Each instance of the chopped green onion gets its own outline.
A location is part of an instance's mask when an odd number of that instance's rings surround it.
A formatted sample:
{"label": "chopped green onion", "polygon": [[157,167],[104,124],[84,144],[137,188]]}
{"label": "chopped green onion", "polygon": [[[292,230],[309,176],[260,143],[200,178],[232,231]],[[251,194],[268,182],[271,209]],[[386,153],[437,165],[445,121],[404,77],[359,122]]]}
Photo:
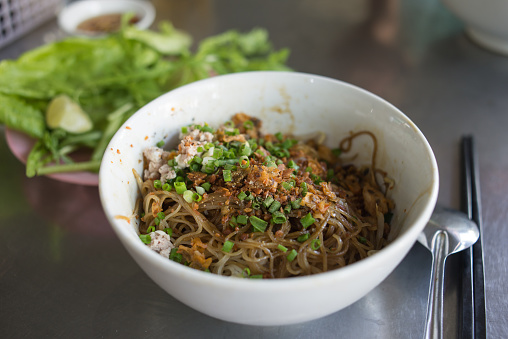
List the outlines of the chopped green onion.
{"label": "chopped green onion", "polygon": [[288,214],[290,213],[292,208],[291,209],[291,204],[287,204],[284,208],[283,211],[284,209],[284,213]]}
{"label": "chopped green onion", "polygon": [[263,205],[268,208],[274,201],[273,197],[269,196],[264,200]]}
{"label": "chopped green onion", "polygon": [[242,192],[239,193],[237,197],[239,200],[244,200],[247,196],[247,194],[246,193],[242,191]]}
{"label": "chopped green onion", "polygon": [[215,148],[213,152],[213,153],[212,157],[216,159],[220,159],[223,155],[223,150],[220,148]]}
{"label": "chopped green onion", "polygon": [[279,211],[275,211],[272,216],[272,219],[273,223],[278,224],[283,224],[287,219],[285,215],[281,212]]}
{"label": "chopped green onion", "polygon": [[232,228],[235,228],[237,225],[237,218],[234,216],[230,219],[229,224]]}
{"label": "chopped green onion", "polygon": [[254,200],[253,200],[252,204],[252,208],[257,210],[261,208],[259,207],[261,207],[259,202]]}
{"label": "chopped green onion", "polygon": [[161,180],[154,180],[153,184],[154,188],[160,189],[162,186],[162,184]]}
{"label": "chopped green onion", "polygon": [[275,137],[280,141],[282,142],[283,138],[283,134],[281,132],[277,132],[276,134],[275,132]]}
{"label": "chopped green onion", "polygon": [[177,165],[177,161],[175,159],[171,159],[167,161],[168,165],[168,166],[173,167]]}
{"label": "chopped green onion", "polygon": [[156,217],[154,220],[155,225],[159,226],[157,225],[159,225],[161,220],[160,219]]}
{"label": "chopped green onion", "polygon": [[170,237],[173,233],[173,230],[170,228],[164,228],[165,229],[162,231],[166,232]]}
{"label": "chopped green onion", "polygon": [[292,160],[291,159],[288,163],[288,167],[294,169],[294,170],[298,170],[299,168],[299,166]]}
{"label": "chopped green onion", "polygon": [[248,130],[253,128],[254,127],[254,123],[250,120],[248,120],[243,123],[244,128]]}
{"label": "chopped green onion", "polygon": [[147,233],[155,232],[155,227],[154,226],[150,226],[149,228],[148,226]]}
{"label": "chopped green onion", "polygon": [[188,128],[184,126],[184,127],[181,128],[181,132],[184,134],[187,134],[188,132]]}
{"label": "chopped green onion", "polygon": [[288,248],[280,244],[278,244],[277,248],[283,252],[287,252]]}
{"label": "chopped green onion", "polygon": [[327,172],[327,180],[331,180],[334,176],[335,174],[333,169],[329,169]]}
{"label": "chopped green onion", "polygon": [[178,181],[174,183],[174,185],[175,189],[178,194],[182,194],[187,190],[186,186],[184,182],[178,182]]}
{"label": "chopped green onion", "polygon": [[202,170],[204,173],[211,174],[214,172],[215,172],[215,167],[212,161],[209,161],[207,164],[203,165]]}
{"label": "chopped green onion", "polygon": [[243,274],[245,277],[249,277],[251,273],[250,269],[247,267],[245,269],[244,267]]}
{"label": "chopped green onion", "polygon": [[310,245],[311,249],[316,250],[318,250],[319,249],[321,245],[321,241],[319,239],[316,239],[312,240]]}
{"label": "chopped green onion", "polygon": [[234,128],[235,126],[233,122],[234,121],[229,120],[225,122],[224,125],[227,128]]}
{"label": "chopped green onion", "polygon": [[265,231],[268,224],[267,222],[255,216],[251,216],[249,219],[249,220],[253,227],[255,231],[262,232],[264,232]]}
{"label": "chopped green onion", "polygon": [[170,191],[172,189],[172,185],[167,182],[162,186],[162,189],[166,191]]}
{"label": "chopped green onion", "polygon": [[160,219],[164,219],[166,217],[164,213],[165,212],[159,212],[158,214],[157,212],[157,217]]}
{"label": "chopped green onion", "polygon": [[207,191],[208,192],[211,186],[212,185],[208,182],[206,182],[202,184],[201,183],[201,187],[205,189],[205,191]]}
{"label": "chopped green onion", "polygon": [[209,150],[212,146],[213,148],[213,143],[208,143],[204,145],[204,149],[207,150]]}
{"label": "chopped green onion", "polygon": [[269,161],[265,161],[264,165],[267,167],[277,167],[276,163],[274,162],[276,161],[271,161],[271,160]]}
{"label": "chopped green onion", "polygon": [[246,156],[241,156],[239,159],[239,164],[240,168],[244,169],[249,167],[250,163],[249,158]]}
{"label": "chopped green onion", "polygon": [[230,164],[226,164],[224,167],[225,170],[231,170],[235,171],[237,168],[237,166]]}
{"label": "chopped green onion", "polygon": [[177,176],[175,180],[177,182],[185,182],[185,180],[183,176]]}
{"label": "chopped green onion", "polygon": [[140,234],[139,237],[143,243],[148,244],[152,243],[151,242],[151,238],[150,235],[146,234]]}
{"label": "chopped green onion", "polygon": [[340,148],[335,148],[337,149],[332,149],[332,153],[336,156],[337,156],[337,157],[341,155],[342,151]]}
{"label": "chopped green onion", "polygon": [[309,212],[308,214],[301,219],[300,218],[301,225],[302,223],[303,228],[306,228],[313,224],[315,221],[315,219],[313,218],[311,213]]}
{"label": "chopped green onion", "polygon": [[239,151],[241,156],[247,156],[251,155],[252,151],[252,150],[248,142],[245,143],[240,146],[240,147]]}
{"label": "chopped green onion", "polygon": [[278,211],[281,205],[281,203],[277,201],[274,201],[270,206],[268,210],[271,213],[275,213],[273,212]]}
{"label": "chopped green onion", "polygon": [[306,234],[304,234],[300,235],[297,239],[297,241],[302,243],[306,241],[307,239],[308,241],[309,235],[307,232]]}
{"label": "chopped green onion", "polygon": [[292,202],[291,200],[291,205],[292,209],[297,209],[301,207],[300,204],[302,199],[300,198],[293,200]]}
{"label": "chopped green onion", "polygon": [[245,215],[238,215],[236,220],[237,220],[238,225],[239,224],[246,225],[248,220],[248,217]]}
{"label": "chopped green onion", "polygon": [[302,189],[302,196],[306,197],[304,196],[306,195],[308,191],[307,184],[304,182],[302,182],[300,186]]}
{"label": "chopped green onion", "polygon": [[257,274],[259,275],[252,275],[251,274],[250,279],[263,279],[263,275],[261,274]]}
{"label": "chopped green onion", "polygon": [[196,189],[196,191],[199,195],[203,195],[205,192],[205,188],[201,187],[202,186],[198,186],[194,189]]}
{"label": "chopped green onion", "polygon": [[223,177],[225,182],[227,182],[232,181],[231,170],[223,170]]}
{"label": "chopped green onion", "polygon": [[234,245],[234,242],[227,240],[224,244],[222,248],[222,251],[230,253]]}
{"label": "chopped green onion", "polygon": [[358,239],[359,242],[363,244],[366,244],[367,243],[367,239],[365,237],[361,236],[359,236]]}
{"label": "chopped green onion", "polygon": [[247,197],[244,199],[251,201],[249,200],[254,200],[254,196],[249,192],[247,192]]}
{"label": "chopped green onion", "polygon": [[165,142],[162,140],[160,141],[155,145],[160,148],[163,146],[164,146]]}
{"label": "chopped green onion", "polygon": [[289,184],[291,183],[286,182],[282,182],[282,186],[284,189],[289,191],[290,190],[293,188],[293,185]]}
{"label": "chopped green onion", "polygon": [[176,252],[179,250],[177,248],[173,248],[170,253],[169,258],[169,259],[174,261],[178,263],[181,263],[183,258],[182,254]]}
{"label": "chopped green onion", "polygon": [[190,170],[193,172],[197,172],[200,171],[200,165],[197,163],[192,163],[190,166]]}
{"label": "chopped green onion", "polygon": [[204,150],[202,146],[198,146],[200,147],[197,147],[197,152],[201,153],[201,152],[205,151]]}
{"label": "chopped green onion", "polygon": [[297,252],[295,249],[292,249],[290,253],[287,256],[287,260],[291,262],[292,261],[295,259],[298,253]]}
{"label": "chopped green onion", "polygon": [[192,196],[192,200],[196,202],[200,202],[202,200],[202,196],[199,194],[195,192],[193,192]]}
{"label": "chopped green onion", "polygon": [[193,159],[192,161],[195,163],[200,164],[202,164],[203,159],[200,157],[196,155]]}
{"label": "chopped green onion", "polygon": [[310,176],[314,183],[315,184],[317,185],[323,181],[319,176],[314,174],[310,174]]}
{"label": "chopped green onion", "polygon": [[193,192],[191,190],[187,190],[183,192],[183,197],[186,202],[191,203],[193,200]]}
{"label": "chopped green onion", "polygon": [[308,172],[312,172],[312,167],[308,166],[309,167],[306,167],[305,171]]}

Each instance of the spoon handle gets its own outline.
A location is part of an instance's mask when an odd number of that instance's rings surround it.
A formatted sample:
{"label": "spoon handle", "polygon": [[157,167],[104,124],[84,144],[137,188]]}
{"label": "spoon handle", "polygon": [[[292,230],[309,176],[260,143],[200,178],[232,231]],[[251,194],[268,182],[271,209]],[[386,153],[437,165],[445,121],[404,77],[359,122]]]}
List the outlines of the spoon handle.
{"label": "spoon handle", "polygon": [[448,234],[442,231],[435,234],[432,241],[431,248],[433,257],[433,261],[431,273],[429,292],[426,324],[424,338],[443,339],[443,298],[444,284],[445,262],[448,251]]}

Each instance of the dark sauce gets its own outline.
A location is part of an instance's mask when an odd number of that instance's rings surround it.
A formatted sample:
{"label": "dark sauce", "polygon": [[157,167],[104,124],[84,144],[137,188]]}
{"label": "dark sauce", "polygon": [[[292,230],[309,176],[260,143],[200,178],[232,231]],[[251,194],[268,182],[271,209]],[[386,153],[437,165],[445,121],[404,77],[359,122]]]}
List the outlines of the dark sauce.
{"label": "dark sauce", "polygon": [[[84,32],[95,33],[107,33],[116,31],[120,29],[122,17],[123,13],[114,13],[112,14],[107,14],[94,17],[88,19],[78,24],[77,29]],[[129,20],[129,24],[133,25],[140,21],[140,19],[138,16],[134,16]]]}

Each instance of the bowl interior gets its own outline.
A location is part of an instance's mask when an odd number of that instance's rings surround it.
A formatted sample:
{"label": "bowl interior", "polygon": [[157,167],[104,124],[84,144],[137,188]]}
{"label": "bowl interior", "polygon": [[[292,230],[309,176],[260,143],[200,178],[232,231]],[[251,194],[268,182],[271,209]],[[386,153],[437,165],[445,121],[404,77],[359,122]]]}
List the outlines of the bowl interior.
{"label": "bowl interior", "polygon": [[[216,77],[185,86],[166,94],[143,107],[122,126],[111,141],[103,158],[99,179],[101,198],[107,216],[116,233],[132,255],[142,266],[160,285],[179,299],[204,312],[234,322],[240,317],[225,309],[223,316],[216,307],[207,312],[203,299],[197,300],[191,296],[186,299],[187,290],[177,290],[177,285],[168,283],[165,274],[177,272],[179,277],[189,282],[206,281],[207,286],[220,289],[225,287],[242,289],[248,285],[251,293],[267,291],[263,283],[270,284],[272,291],[299,290],[306,284],[321,284],[324,291],[330,280],[347,284],[354,290],[352,297],[339,300],[323,295],[323,303],[314,312],[273,322],[271,315],[265,312],[267,321],[258,324],[277,324],[308,320],[345,307],[367,293],[386,277],[404,257],[429,219],[437,199],[438,187],[438,173],[434,155],[423,135],[409,119],[392,105],[368,92],[346,83],[314,75],[286,72],[251,72]],[[142,173],[144,149],[164,140],[166,145],[175,146],[181,127],[193,123],[206,122],[213,126],[222,123],[239,111],[262,119],[265,132],[278,132],[302,135],[321,131],[327,135],[326,144],[334,148],[351,132],[368,130],[377,137],[376,167],[384,170],[396,183],[390,194],[396,204],[393,217],[391,238],[395,239],[387,248],[368,258],[339,270],[309,277],[291,279],[291,284],[284,284],[274,280],[252,284],[244,279],[234,279],[205,274],[171,262],[150,251],[138,238],[138,221],[131,217],[139,191],[132,170]],[[354,140],[351,151],[346,154],[356,165],[372,163],[373,141],[369,136],[361,136]],[[362,274],[372,275],[372,282],[354,285],[355,279]]]}

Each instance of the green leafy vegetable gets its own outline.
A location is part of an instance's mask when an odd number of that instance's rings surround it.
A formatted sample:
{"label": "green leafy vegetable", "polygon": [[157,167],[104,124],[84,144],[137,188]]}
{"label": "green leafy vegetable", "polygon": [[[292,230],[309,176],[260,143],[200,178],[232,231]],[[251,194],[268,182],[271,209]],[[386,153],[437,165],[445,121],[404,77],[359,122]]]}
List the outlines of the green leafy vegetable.
{"label": "green leafy vegetable", "polygon": [[[26,170],[28,176],[66,171],[98,171],[101,159],[107,145],[116,131],[137,109],[166,92],[182,85],[214,75],[253,70],[290,70],[285,64],[289,54],[288,49],[274,50],[264,29],[257,29],[244,33],[229,31],[203,40],[197,47],[197,52],[191,53],[192,38],[186,33],[174,28],[170,22],[162,22],[158,31],[140,30],[132,26],[125,25],[120,32],[101,38],[72,37],[40,47],[26,53],[16,60],[3,60],[0,64],[0,123],[38,139],[28,158]],[[93,129],[84,133],[72,133],[57,129],[50,129],[46,124],[44,116],[49,102],[58,95],[65,95],[78,104],[92,121]],[[75,163],[69,156],[74,150],[88,148],[92,154],[88,162]]]}

